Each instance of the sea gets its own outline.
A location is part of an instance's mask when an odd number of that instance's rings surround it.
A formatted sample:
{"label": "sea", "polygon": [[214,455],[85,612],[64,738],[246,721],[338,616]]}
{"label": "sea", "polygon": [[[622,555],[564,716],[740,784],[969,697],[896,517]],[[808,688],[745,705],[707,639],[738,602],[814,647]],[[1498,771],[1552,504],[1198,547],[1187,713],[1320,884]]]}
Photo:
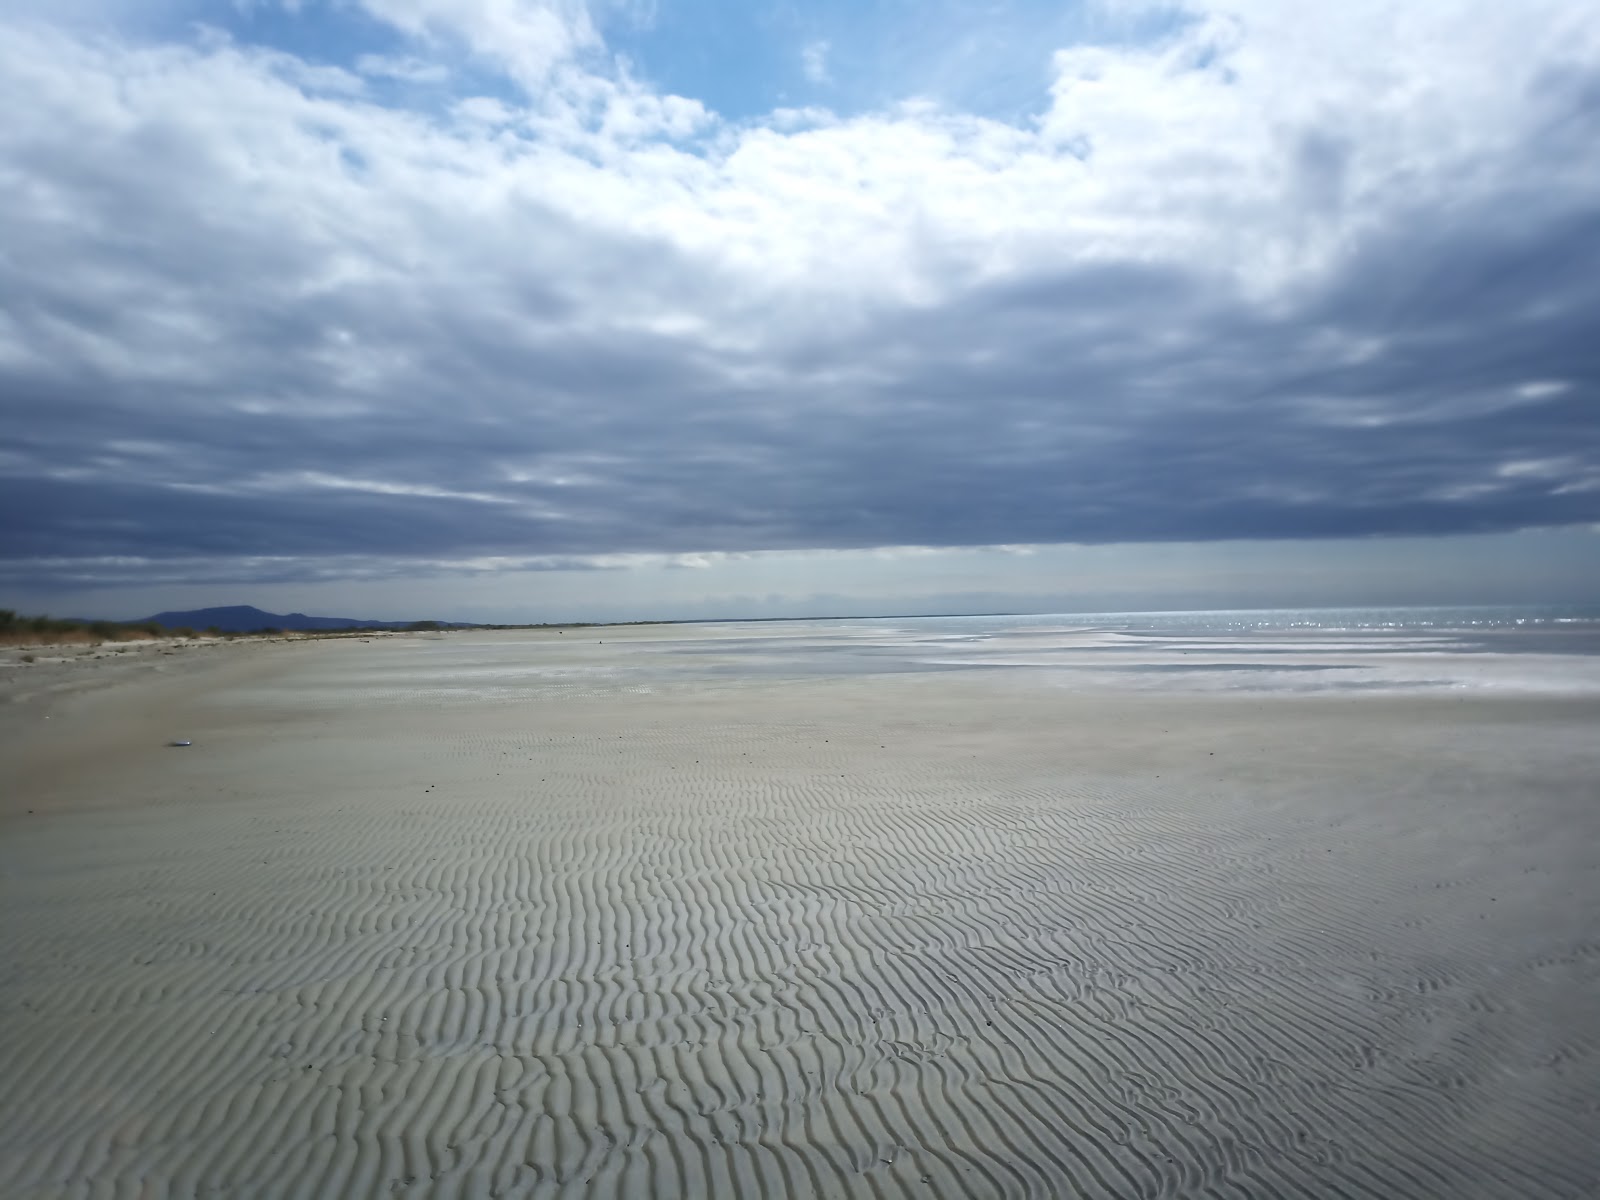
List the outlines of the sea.
{"label": "sea", "polygon": [[1043,686],[1083,689],[1286,693],[1379,691],[1586,695],[1600,693],[1600,606],[1523,606],[1309,608],[965,615],[722,622],[669,627],[657,638],[616,645],[621,657],[610,670],[756,678],[867,673],[971,671],[1005,672]]}

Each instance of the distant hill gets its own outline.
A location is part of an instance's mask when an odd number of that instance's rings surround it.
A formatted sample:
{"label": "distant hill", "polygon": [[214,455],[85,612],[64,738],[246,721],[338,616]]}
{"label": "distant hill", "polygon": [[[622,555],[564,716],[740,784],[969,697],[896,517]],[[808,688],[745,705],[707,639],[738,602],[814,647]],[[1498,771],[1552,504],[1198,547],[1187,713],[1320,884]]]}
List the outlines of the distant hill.
{"label": "distant hill", "polygon": [[[161,612],[135,623],[154,623],[167,628],[217,629],[227,632],[250,632],[269,628],[290,631],[329,631],[359,628],[405,629],[419,622],[385,621],[337,617],[308,616],[302,613],[274,614],[249,605],[237,605],[206,608],[197,610]],[[448,622],[430,622],[441,628],[464,628],[469,626]]]}

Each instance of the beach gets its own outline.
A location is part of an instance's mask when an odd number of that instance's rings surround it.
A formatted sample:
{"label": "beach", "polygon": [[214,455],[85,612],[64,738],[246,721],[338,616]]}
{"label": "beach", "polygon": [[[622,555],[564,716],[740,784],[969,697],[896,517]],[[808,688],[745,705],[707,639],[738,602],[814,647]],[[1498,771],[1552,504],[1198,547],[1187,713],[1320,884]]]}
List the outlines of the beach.
{"label": "beach", "polygon": [[[705,626],[443,633],[185,650],[151,671],[29,694],[0,716],[8,785],[0,821],[0,1189],[5,1196],[1153,1196],[1580,1197],[1600,1191],[1600,737],[1594,665],[1532,644],[1495,658],[1409,641],[1375,667],[1344,643],[1211,644],[1206,687],[1186,687],[1146,648],[1071,630],[1026,631],[985,659],[956,633],[914,653],[844,626]],[[1119,673],[1071,674],[1108,645]]]}

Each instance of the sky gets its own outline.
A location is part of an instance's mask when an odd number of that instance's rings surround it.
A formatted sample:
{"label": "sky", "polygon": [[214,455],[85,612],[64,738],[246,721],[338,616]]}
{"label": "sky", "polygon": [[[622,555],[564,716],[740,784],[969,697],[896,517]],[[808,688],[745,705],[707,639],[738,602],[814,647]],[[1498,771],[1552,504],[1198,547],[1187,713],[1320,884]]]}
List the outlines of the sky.
{"label": "sky", "polygon": [[0,16],[0,544],[0,606],[110,618],[221,603],[367,617],[514,621],[1396,603],[1600,602],[1600,9],[1589,0],[1288,3],[1284,0],[589,0],[8,0]]}

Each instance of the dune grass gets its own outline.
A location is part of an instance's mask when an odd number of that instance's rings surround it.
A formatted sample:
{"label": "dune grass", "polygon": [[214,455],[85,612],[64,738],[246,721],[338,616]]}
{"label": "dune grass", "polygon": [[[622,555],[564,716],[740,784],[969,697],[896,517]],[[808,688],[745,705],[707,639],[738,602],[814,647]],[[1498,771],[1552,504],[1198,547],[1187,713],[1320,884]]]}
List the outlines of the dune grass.
{"label": "dune grass", "polygon": [[101,620],[78,620],[40,615],[22,615],[8,609],[0,609],[0,645],[31,645],[96,644],[168,637],[192,638],[199,636],[193,629],[168,629],[151,622],[130,623]]}

